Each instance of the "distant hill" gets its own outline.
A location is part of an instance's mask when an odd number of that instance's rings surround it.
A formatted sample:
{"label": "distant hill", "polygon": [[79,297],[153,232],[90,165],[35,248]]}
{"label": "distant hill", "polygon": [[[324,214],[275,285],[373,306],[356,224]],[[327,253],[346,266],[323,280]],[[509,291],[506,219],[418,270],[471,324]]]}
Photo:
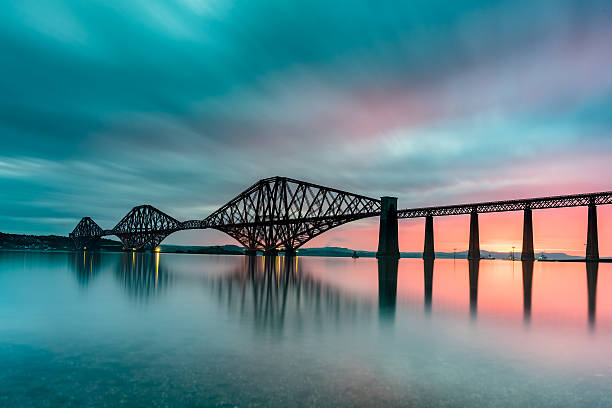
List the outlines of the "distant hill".
{"label": "distant hill", "polygon": [[[338,247],[325,247],[321,248],[303,248],[298,251],[298,255],[303,256],[319,256],[342,257],[351,257],[355,251],[359,257],[375,257],[377,252],[371,251],[356,251],[351,249]],[[467,250],[454,253],[450,252],[436,252],[436,258],[441,259],[467,259]],[[506,252],[497,252],[481,250],[481,257],[487,259],[508,259],[510,253]],[[583,259],[583,257],[569,255],[564,253],[545,253],[547,258],[553,260],[576,260]],[[400,252],[400,258],[422,258],[422,252]],[[518,260],[520,257],[520,252],[514,254]]]}

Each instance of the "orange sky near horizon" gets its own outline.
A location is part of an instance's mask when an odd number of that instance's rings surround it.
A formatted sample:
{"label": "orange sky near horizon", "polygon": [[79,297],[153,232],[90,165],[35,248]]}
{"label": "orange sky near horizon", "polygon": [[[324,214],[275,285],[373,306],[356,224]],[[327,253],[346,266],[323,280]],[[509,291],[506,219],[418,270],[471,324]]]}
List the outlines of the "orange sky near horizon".
{"label": "orange sky near horizon", "polygon": [[[539,210],[533,210],[534,244],[536,252],[563,252],[573,255],[583,255],[585,251],[587,224],[587,207],[582,207]],[[513,245],[518,253],[522,249],[523,212],[515,212],[480,214],[479,219],[481,249],[500,252],[511,252]],[[360,222],[350,223],[323,234],[308,242],[305,247],[336,246],[366,250],[376,250],[378,241],[378,220],[373,219]],[[434,238],[436,251],[447,252],[467,250],[469,235],[469,215],[434,217]],[[423,250],[424,232],[424,218],[399,220],[399,236],[400,250],[407,252],[419,252]],[[612,239],[609,231],[612,231],[612,206],[598,206],[599,251],[601,256],[612,255]]]}

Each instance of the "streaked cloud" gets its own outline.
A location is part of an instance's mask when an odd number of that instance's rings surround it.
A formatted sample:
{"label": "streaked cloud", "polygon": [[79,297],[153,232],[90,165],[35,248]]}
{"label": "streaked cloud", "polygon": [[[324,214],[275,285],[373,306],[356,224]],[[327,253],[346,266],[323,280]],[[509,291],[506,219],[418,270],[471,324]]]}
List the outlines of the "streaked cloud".
{"label": "streaked cloud", "polygon": [[[608,190],[612,145],[612,48],[612,7],[608,1],[495,1],[329,2],[155,0],[118,2],[61,0],[50,3],[22,0],[0,5],[0,189],[0,230],[66,234],[81,216],[90,215],[109,228],[133,205],[148,202],[182,218],[202,218],[257,179],[280,174],[371,195],[394,194],[407,206],[589,190]],[[354,225],[355,230],[368,230],[371,224]],[[330,231],[329,242],[340,242]]]}

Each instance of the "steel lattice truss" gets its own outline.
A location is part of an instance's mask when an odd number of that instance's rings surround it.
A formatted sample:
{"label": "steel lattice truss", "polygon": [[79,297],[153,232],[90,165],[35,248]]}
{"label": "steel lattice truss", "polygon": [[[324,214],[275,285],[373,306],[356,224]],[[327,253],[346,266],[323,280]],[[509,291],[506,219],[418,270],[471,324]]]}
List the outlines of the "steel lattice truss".
{"label": "steel lattice truss", "polygon": [[[155,248],[170,234],[179,230],[212,228],[225,232],[241,243],[245,248],[269,250],[279,249],[292,250],[301,247],[304,243],[330,229],[351,221],[381,215],[381,201],[376,199],[314,184],[283,177],[274,177],[259,181],[203,220],[193,220],[182,222],[149,205],[135,207],[111,230],[104,230],[88,217],[83,218],[70,235],[77,248],[83,248],[104,235],[117,235],[126,249]],[[595,205],[612,204],[612,192],[547,197],[398,210],[397,218],[409,218],[509,211]]]}
{"label": "steel lattice truss", "polygon": [[247,248],[269,250],[278,248],[289,249],[296,249],[312,238],[330,229],[345,223],[359,219],[379,215],[381,207],[380,200],[335,189],[283,177],[274,177],[259,181],[205,219],[202,226],[220,230],[233,237]]}
{"label": "steel lattice truss", "polygon": [[140,248],[153,249],[157,247],[162,240],[172,233],[182,229],[182,223],[165,213],[149,205],[144,205],[133,208],[109,233],[120,238],[125,248]]}
{"label": "steel lattice truss", "polygon": [[[282,177],[274,177],[259,181],[205,219],[180,222],[167,214],[149,205],[135,207],[111,230],[103,230],[88,218],[82,220],[72,234],[76,246],[82,248],[87,240],[107,235],[114,235],[120,238],[125,249],[154,249],[166,237],[172,233],[180,230],[213,228],[224,232],[236,239],[248,249],[261,249],[265,250],[282,249],[296,249],[309,240],[336,226],[358,219],[380,215],[381,206],[380,200],[314,184]],[[92,223],[98,228],[84,228]]]}
{"label": "steel lattice truss", "polygon": [[73,241],[77,248],[84,248],[98,240],[101,236],[106,235],[103,229],[97,224],[89,217],[83,217],[69,236]]}
{"label": "steel lattice truss", "polygon": [[415,218],[429,216],[439,216],[469,214],[473,212],[484,213],[514,211],[529,209],[542,209],[568,207],[586,206],[592,204],[597,205],[608,204],[612,204],[612,192],[595,193],[537,198],[521,199],[505,201],[500,201],[466,204],[435,207],[428,207],[400,210],[398,212],[398,218]]}

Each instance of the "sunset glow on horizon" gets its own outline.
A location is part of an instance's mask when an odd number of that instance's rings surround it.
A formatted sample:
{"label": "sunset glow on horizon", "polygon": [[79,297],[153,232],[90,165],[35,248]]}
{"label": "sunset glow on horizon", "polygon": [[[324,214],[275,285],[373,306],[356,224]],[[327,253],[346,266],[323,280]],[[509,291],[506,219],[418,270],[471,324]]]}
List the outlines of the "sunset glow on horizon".
{"label": "sunset glow on horizon", "polygon": [[[567,208],[561,209],[537,210],[533,212],[535,254],[542,252],[563,252],[569,255],[584,256],[587,230],[587,208]],[[517,212],[482,214],[479,217],[481,250],[510,253],[514,245],[516,255],[520,254],[522,248],[523,218],[522,210]],[[351,223],[344,227],[342,232],[333,235],[333,230],[314,239],[308,243],[306,247],[335,246],[375,251],[378,243],[378,222],[374,220],[361,228],[351,228]],[[469,215],[436,217],[434,223],[435,250],[439,252],[467,251],[469,231]],[[399,236],[400,250],[404,252],[423,252],[424,219],[399,220]],[[600,206],[598,210],[599,249],[602,256],[612,256],[612,207]]]}

